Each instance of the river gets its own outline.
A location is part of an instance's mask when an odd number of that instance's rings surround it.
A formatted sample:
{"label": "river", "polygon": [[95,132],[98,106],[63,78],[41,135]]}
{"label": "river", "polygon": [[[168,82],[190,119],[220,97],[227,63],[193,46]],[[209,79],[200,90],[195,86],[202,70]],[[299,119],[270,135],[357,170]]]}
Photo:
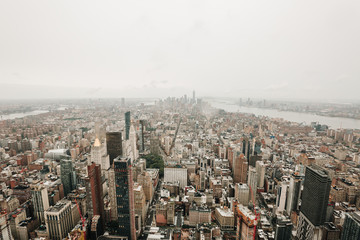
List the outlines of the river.
{"label": "river", "polygon": [[213,101],[208,101],[211,105],[216,108],[222,109],[229,112],[236,112],[251,113],[257,116],[267,116],[271,118],[281,118],[285,120],[300,123],[304,123],[309,124],[312,122],[317,122],[327,125],[331,128],[335,129],[339,128],[352,129],[360,129],[360,120],[356,119],[335,117],[322,116],[308,113],[293,112],[287,111],[281,111],[274,109],[270,109],[256,108],[240,106],[222,101],[211,100]]}
{"label": "river", "polygon": [[0,115],[0,120],[10,120],[18,118],[22,118],[27,116],[36,115],[49,112],[50,111],[44,110],[34,110],[34,111],[18,113],[16,113],[5,115]]}

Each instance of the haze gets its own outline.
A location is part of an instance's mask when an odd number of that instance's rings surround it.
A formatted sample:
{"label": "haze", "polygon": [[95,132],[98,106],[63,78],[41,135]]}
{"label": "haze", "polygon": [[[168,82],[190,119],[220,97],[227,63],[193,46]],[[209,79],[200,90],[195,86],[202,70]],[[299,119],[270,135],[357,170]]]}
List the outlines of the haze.
{"label": "haze", "polygon": [[0,5],[0,99],[36,98],[82,98],[119,97],[160,97],[188,95],[195,89],[198,96],[279,98],[320,99],[359,99],[360,79],[360,1],[238,1],[76,1],[72,0],[52,1],[2,1]]}

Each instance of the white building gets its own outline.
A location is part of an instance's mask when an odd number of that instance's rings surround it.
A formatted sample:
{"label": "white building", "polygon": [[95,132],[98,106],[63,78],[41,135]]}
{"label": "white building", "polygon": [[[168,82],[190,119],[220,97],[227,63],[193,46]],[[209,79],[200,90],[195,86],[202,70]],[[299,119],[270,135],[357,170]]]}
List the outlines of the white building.
{"label": "white building", "polygon": [[265,170],[265,164],[261,161],[257,161],[256,164],[257,181],[257,187],[259,188],[263,188],[264,186]]}
{"label": "white building", "polygon": [[100,165],[102,170],[108,170],[110,167],[110,163],[109,156],[107,153],[106,146],[105,144],[101,144],[100,140],[97,138],[96,137],[95,142],[91,149],[91,156],[90,161]]}
{"label": "white building", "polygon": [[31,190],[32,200],[34,207],[34,212],[37,217],[41,223],[45,223],[45,220],[44,213],[49,207],[48,191],[47,189],[44,185],[40,183],[35,183],[37,184],[31,184]]}
{"label": "white building", "polygon": [[187,186],[187,168],[178,168],[174,167],[176,168],[164,168],[164,182],[169,182],[174,183],[178,181],[180,183],[180,187],[183,188],[186,186]]}
{"label": "white building", "polygon": [[279,187],[278,185],[277,195],[277,199],[276,204],[277,208],[276,209],[276,213],[281,213],[286,210],[285,209],[285,208],[287,200],[287,195],[289,186],[289,182],[285,181],[284,181],[282,182],[281,183]]}
{"label": "white building", "polygon": [[248,206],[249,202],[250,190],[247,184],[245,184],[237,183],[235,186],[235,197],[239,204],[241,204],[245,206]]}
{"label": "white building", "polygon": [[[256,199],[257,185],[258,180],[256,172],[256,168],[250,166],[249,168],[248,175],[248,185],[250,188],[250,194],[251,198],[250,199],[252,202],[257,200]],[[252,192],[252,197],[251,195]]]}
{"label": "white building", "polygon": [[72,229],[75,225],[72,218],[72,214],[71,201],[64,199],[62,199],[53,206],[48,209],[45,213],[46,226],[47,232],[49,239],[57,240],[61,240],[67,236],[67,235]]}

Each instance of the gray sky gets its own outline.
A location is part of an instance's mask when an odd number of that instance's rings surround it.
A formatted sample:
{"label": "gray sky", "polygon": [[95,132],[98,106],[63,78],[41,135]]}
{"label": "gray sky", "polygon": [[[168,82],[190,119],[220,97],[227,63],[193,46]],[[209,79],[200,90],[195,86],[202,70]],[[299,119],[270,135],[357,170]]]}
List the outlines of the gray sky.
{"label": "gray sky", "polygon": [[165,97],[169,95],[179,96],[185,94],[190,95],[194,88],[199,96],[284,98],[343,99],[360,99],[360,0],[293,1],[257,0],[215,1],[206,0],[176,1],[127,1],[25,0],[21,1],[1,0],[0,5],[0,98],[99,97]]}

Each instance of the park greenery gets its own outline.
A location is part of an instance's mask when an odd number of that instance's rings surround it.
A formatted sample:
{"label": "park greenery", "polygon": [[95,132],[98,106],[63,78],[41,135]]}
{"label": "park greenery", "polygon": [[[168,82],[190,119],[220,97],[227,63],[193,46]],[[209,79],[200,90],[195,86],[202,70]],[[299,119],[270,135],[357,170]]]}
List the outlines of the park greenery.
{"label": "park greenery", "polygon": [[164,173],[164,162],[162,156],[157,154],[150,153],[150,154],[143,155],[142,158],[144,158],[146,161],[146,167],[149,168],[154,168],[159,169],[159,174],[160,178],[163,177]]}

